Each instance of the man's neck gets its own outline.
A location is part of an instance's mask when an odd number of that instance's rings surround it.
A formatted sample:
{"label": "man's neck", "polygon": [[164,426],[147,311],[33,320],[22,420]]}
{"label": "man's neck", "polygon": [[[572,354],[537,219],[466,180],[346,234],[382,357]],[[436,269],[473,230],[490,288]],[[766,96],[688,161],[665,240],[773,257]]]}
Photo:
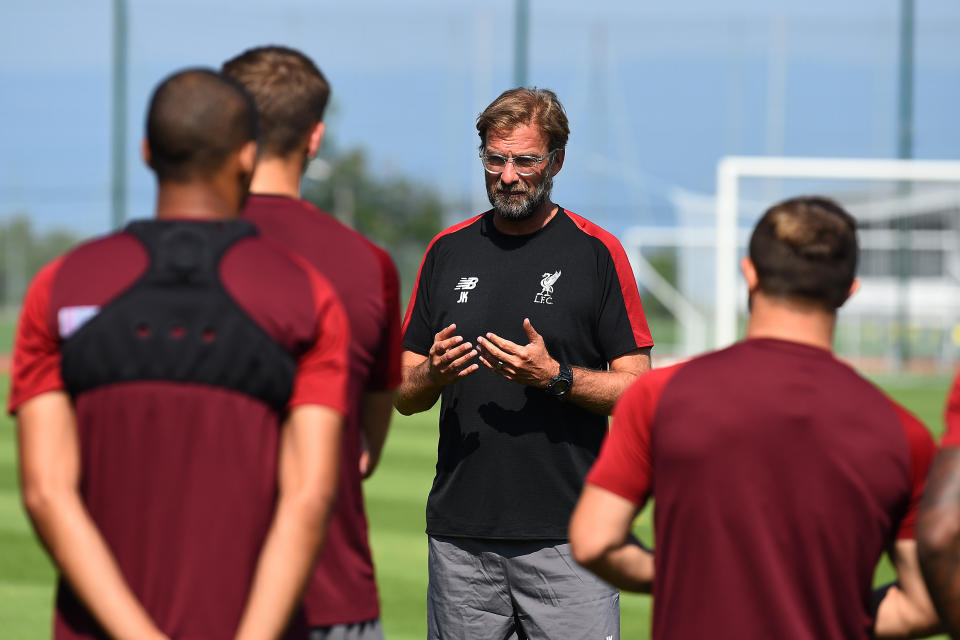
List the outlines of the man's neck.
{"label": "man's neck", "polygon": [[302,159],[293,157],[285,158],[273,156],[261,158],[257,163],[250,189],[251,193],[260,194],[280,195],[298,199],[300,195],[300,184],[302,173]]}
{"label": "man's neck", "polygon": [[507,235],[525,235],[533,233],[546,226],[559,211],[559,207],[550,201],[548,199],[534,214],[527,218],[519,220],[504,217],[495,212],[494,215],[494,225],[498,231]]}
{"label": "man's neck", "polygon": [[239,201],[226,198],[215,188],[203,183],[187,183],[167,182],[159,186],[156,201],[156,218],[161,219],[172,219],[223,220],[237,218],[240,205]]}
{"label": "man's neck", "polygon": [[746,333],[747,338],[772,338],[800,343],[831,351],[836,320],[836,313],[808,304],[780,298],[772,298],[760,293],[754,293],[752,307]]}

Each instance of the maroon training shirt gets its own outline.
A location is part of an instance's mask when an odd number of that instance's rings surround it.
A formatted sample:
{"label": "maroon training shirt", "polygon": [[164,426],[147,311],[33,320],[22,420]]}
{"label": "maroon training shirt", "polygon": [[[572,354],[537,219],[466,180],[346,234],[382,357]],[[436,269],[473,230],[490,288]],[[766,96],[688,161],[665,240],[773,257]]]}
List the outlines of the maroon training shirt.
{"label": "maroon training shirt", "polygon": [[395,389],[400,383],[400,321],[397,271],[389,255],[360,234],[306,202],[282,196],[251,195],[243,215],[256,224],[263,235],[296,252],[331,281],[346,309],[351,329],[349,388],[339,494],[322,555],[303,599],[308,621],[313,628],[373,620],[380,615],[358,464],[361,448],[359,419],[364,393]]}
{"label": "maroon training shirt", "polygon": [[879,556],[897,538],[912,538],[916,509],[936,446],[919,421],[827,351],[798,343],[769,339],[750,339],[724,350],[641,376],[617,403],[611,432],[587,481],[640,505],[652,494],[656,537],[653,638],[867,638],[871,636],[871,583]]}
{"label": "maroon training shirt", "polygon": [[[111,384],[80,393],[74,399],[81,450],[81,494],[87,509],[104,537],[132,591],[161,629],[172,638],[191,640],[232,637],[246,601],[256,562],[276,504],[279,415],[262,401],[236,391],[203,384],[146,380]],[[220,264],[220,279],[230,296],[269,335],[298,359],[293,392],[287,407],[316,403],[343,412],[346,408],[346,366],[348,331],[345,314],[329,284],[298,258],[257,236],[240,240],[229,249]],[[83,317],[108,304],[141,276],[149,262],[143,246],[130,233],[120,232],[86,244],[43,268],[36,276],[26,296],[15,340],[10,411],[43,392],[65,389],[61,373],[61,346]],[[62,579],[58,592],[55,637],[59,639],[101,637],[95,622]]]}

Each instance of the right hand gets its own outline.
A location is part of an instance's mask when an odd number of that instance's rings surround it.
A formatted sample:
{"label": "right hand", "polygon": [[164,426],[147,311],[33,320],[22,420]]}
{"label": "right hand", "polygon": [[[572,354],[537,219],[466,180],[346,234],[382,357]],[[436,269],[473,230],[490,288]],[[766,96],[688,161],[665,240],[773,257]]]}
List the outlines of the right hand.
{"label": "right hand", "polygon": [[474,358],[479,354],[470,342],[464,342],[462,337],[454,334],[456,327],[453,323],[436,334],[427,361],[429,379],[437,386],[443,386],[453,383],[480,368],[478,363],[467,364]]}

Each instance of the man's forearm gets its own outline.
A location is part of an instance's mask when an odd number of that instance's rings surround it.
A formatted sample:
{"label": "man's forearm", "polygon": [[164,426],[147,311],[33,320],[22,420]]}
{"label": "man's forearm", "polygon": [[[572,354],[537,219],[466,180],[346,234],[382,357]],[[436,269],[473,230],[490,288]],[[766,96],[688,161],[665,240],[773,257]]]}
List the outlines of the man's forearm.
{"label": "man's forearm", "polygon": [[24,505],[40,538],[50,553],[62,574],[89,611],[111,637],[152,639],[164,637],[126,582],[111,551],[80,497],[80,447],[73,408],[68,395],[62,391],[53,391],[35,396],[20,406],[17,413],[21,488]]}
{"label": "man's forearm", "polygon": [[583,565],[610,584],[622,590],[640,593],[651,593],[654,575],[654,555],[633,541],[628,541],[621,546],[608,551],[598,558]]}
{"label": "man's forearm", "polygon": [[613,360],[608,370],[602,371],[573,367],[573,384],[568,394],[568,401],[601,415],[610,415],[616,402],[627,388],[641,375],[651,368],[650,348],[643,348]]}
{"label": "man's forearm", "polygon": [[66,580],[86,607],[111,637],[156,639],[165,638],[126,583],[112,554],[78,496],[65,494],[40,496],[29,491],[25,496],[27,510],[41,539]]}
{"label": "man's forearm", "polygon": [[428,410],[434,405],[439,398],[443,387],[435,383],[430,377],[428,359],[416,366],[403,366],[402,381],[397,391],[396,408],[402,415],[409,415]]}
{"label": "man's forearm", "polygon": [[878,608],[874,630],[874,638],[883,639],[926,638],[938,632],[939,626],[931,608],[917,602],[917,598],[912,598],[898,586],[891,586],[886,593]]}
{"label": "man's forearm", "polygon": [[919,564],[916,541],[908,539],[902,539],[895,542],[890,552],[890,558],[897,572],[898,583],[888,589],[878,608],[875,623],[875,636],[879,638],[918,638],[930,636],[937,631],[939,623],[938,617],[923,580]]}
{"label": "man's forearm", "polygon": [[314,566],[324,538],[326,514],[331,511],[332,499],[325,504],[306,504],[288,497],[279,501],[275,515],[260,555],[250,593],[236,636],[237,640],[249,640],[280,637],[287,625]]}
{"label": "man's forearm", "polygon": [[391,417],[393,412],[396,394],[393,390],[378,392],[368,392],[364,395],[360,418],[360,424],[364,445],[364,451],[362,455],[361,473],[364,478],[368,478],[373,473],[380,459],[389,429]]}
{"label": "man's forearm", "polygon": [[917,538],[919,562],[932,600],[945,628],[955,637],[960,637],[960,447],[947,447],[939,453],[930,472],[924,497],[917,521]]}
{"label": "man's forearm", "polygon": [[622,394],[636,379],[638,374],[632,372],[616,371],[599,371],[577,367],[571,367],[574,382],[566,397],[567,401],[588,410],[601,415],[610,415],[616,402]]}

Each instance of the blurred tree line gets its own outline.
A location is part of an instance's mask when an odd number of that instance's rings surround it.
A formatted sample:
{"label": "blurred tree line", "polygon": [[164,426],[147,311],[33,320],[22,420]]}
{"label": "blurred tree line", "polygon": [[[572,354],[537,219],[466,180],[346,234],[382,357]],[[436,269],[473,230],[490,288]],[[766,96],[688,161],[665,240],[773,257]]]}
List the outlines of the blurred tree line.
{"label": "blurred tree line", "polygon": [[377,177],[370,169],[368,157],[362,148],[341,149],[326,136],[318,156],[309,165],[302,183],[302,196],[320,209],[333,215],[388,251],[394,259],[400,275],[402,288],[401,306],[405,305],[415,279],[423,254],[432,238],[443,228],[443,205],[437,192],[431,187],[416,183],[402,176]]}
{"label": "blurred tree line", "polygon": [[79,234],[63,229],[53,229],[43,232],[38,232],[33,228],[29,215],[24,212],[18,212],[6,217],[0,225],[0,300],[5,308],[15,307],[20,304],[30,280],[41,267],[79,242],[82,238]]}
{"label": "blurred tree line", "polygon": [[[365,152],[361,149],[340,149],[326,138],[320,154],[311,165],[303,181],[303,198],[364,234],[391,254],[400,272],[402,291],[401,305],[405,305],[423,254],[429,242],[442,229],[443,209],[439,195],[431,187],[417,184],[402,176],[379,177],[372,172]],[[82,235],[68,230],[56,229],[40,232],[33,228],[29,213],[17,212],[5,217],[0,224],[0,302],[7,308],[18,306],[32,277],[43,265],[85,239]]]}

